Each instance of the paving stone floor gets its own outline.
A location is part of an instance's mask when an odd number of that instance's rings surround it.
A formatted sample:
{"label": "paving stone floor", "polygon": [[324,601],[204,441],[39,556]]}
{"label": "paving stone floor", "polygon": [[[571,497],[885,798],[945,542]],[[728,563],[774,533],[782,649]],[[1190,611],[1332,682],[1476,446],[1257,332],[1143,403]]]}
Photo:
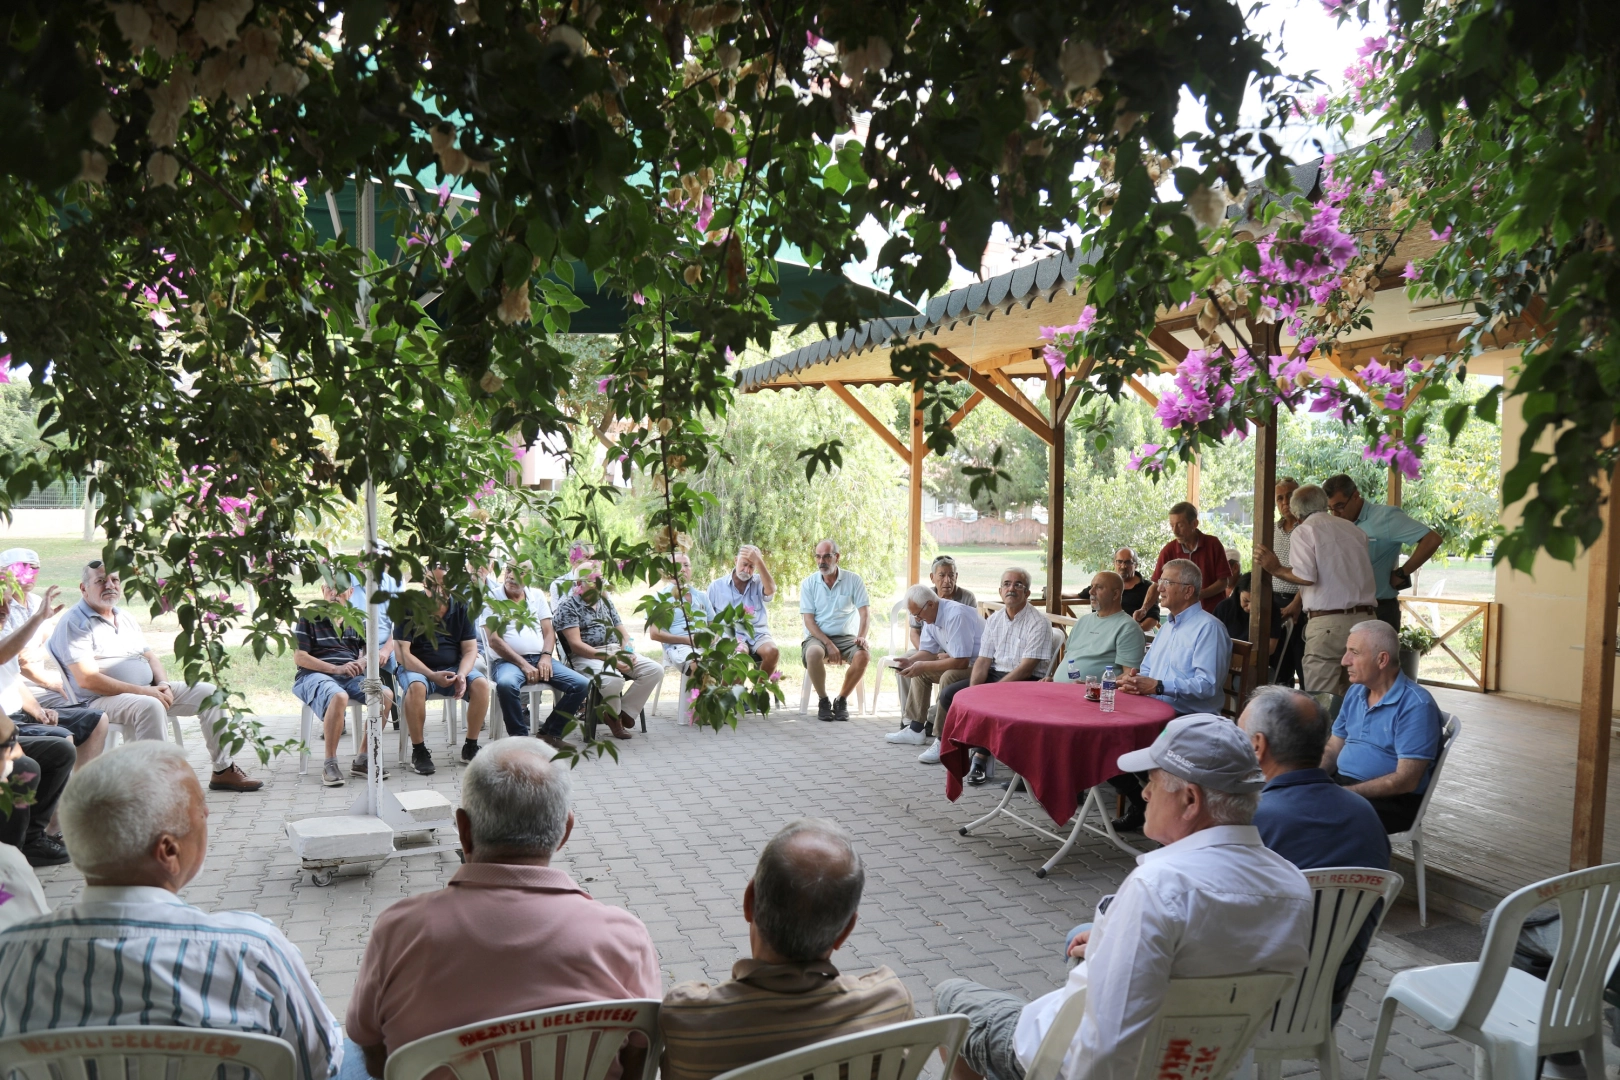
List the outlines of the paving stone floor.
{"label": "paving stone floor", "polygon": [[[788,711],[720,733],[678,726],[671,715],[672,680],[660,714],[649,717],[650,732],[621,745],[620,761],[582,762],[576,774],[576,830],[557,861],[601,901],[626,907],[646,922],[662,957],[666,981],[724,978],[749,945],[739,899],[763,843],[784,823],[807,814],[835,819],[854,833],[869,875],[857,929],[834,961],[849,971],[886,963],[901,975],[923,1013],[932,1012],[931,985],[955,975],[1034,997],[1059,985],[1066,973],[1060,950],[1064,930],[1089,917],[1097,901],[1117,887],[1133,863],[1102,841],[1084,842],[1043,881],[1033,875],[1052,846],[1009,823],[988,825],[981,836],[959,837],[957,827],[988,809],[1002,792],[969,789],[954,806],[944,798],[941,771],[915,762],[916,749],[886,745],[882,736],[896,726],[893,695],[885,694],[880,714],[830,725]],[[360,791],[356,785],[329,790],[319,783],[319,759],[300,777],[295,755],[251,771],[269,781],[261,794],[210,794],[210,851],[204,868],[184,896],[202,908],[252,909],[274,920],[301,949],[331,1008],[343,1016],[373,918],[397,898],[441,887],[459,865],[455,853],[399,858],[370,877],[340,877],[327,887],[315,887],[292,854],[282,831],[286,819],[342,811]],[[1399,906],[1372,947],[1338,1030],[1344,1056],[1364,1066],[1383,988],[1393,971],[1443,960],[1414,947],[1397,935],[1417,928],[1416,912]],[[1383,1076],[1459,1079],[1472,1074],[1472,1050],[1403,1014],[1396,1024]],[[427,735],[440,771],[424,778],[394,764],[392,733],[384,740],[394,791],[432,787],[457,803],[461,768],[432,707]],[[53,906],[71,901],[83,882],[70,865],[40,875]],[[187,720],[186,745],[199,770],[207,765],[194,721]],[[280,739],[297,734],[295,717],[266,718],[269,734]],[[1296,1062],[1287,1075],[1315,1073],[1314,1067]]]}

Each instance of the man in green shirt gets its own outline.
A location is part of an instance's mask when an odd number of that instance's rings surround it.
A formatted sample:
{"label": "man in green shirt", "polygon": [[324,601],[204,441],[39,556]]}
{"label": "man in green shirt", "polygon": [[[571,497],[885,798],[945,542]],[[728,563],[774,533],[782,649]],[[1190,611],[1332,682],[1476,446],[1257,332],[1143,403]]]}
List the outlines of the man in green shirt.
{"label": "man in green shirt", "polygon": [[1142,662],[1145,651],[1145,637],[1140,625],[1122,608],[1123,581],[1117,573],[1105,571],[1094,575],[1089,592],[1093,611],[1078,620],[1069,632],[1065,654],[1061,661],[1053,665],[1048,677],[1055,681],[1071,682],[1071,666],[1076,679],[1100,675],[1110,663],[1123,675],[1126,668],[1134,671]]}

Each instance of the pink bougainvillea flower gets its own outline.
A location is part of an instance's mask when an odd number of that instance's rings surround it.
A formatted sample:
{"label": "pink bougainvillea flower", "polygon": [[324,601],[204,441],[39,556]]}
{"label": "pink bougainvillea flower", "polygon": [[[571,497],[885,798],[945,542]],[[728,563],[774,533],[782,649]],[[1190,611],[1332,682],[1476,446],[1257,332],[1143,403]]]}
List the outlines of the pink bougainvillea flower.
{"label": "pink bougainvillea flower", "polygon": [[1065,372],[1067,364],[1067,358],[1065,353],[1051,345],[1046,345],[1043,349],[1042,358],[1046,363],[1054,379],[1061,377]]}
{"label": "pink bougainvillea flower", "polygon": [[695,704],[700,695],[700,690],[697,688],[693,688],[688,692],[687,700],[689,704]]}
{"label": "pink bougainvillea flower", "polygon": [[1326,113],[1329,103],[1326,95],[1319,95],[1313,104],[1311,110],[1312,115],[1320,117]]}
{"label": "pink bougainvillea flower", "polygon": [[512,432],[508,438],[508,449],[517,463],[521,465],[526,457],[527,449],[517,432]]}
{"label": "pink bougainvillea flower", "polygon": [[779,682],[783,677],[783,673],[780,671],[773,671],[770,676],[770,681],[775,682]]}
{"label": "pink bougainvillea flower", "polygon": [[705,192],[699,205],[696,224],[698,231],[703,232],[707,231],[708,227],[714,216],[715,208],[712,196]]}
{"label": "pink bougainvillea flower", "polygon": [[1417,280],[1421,276],[1421,272],[1417,267],[1414,262],[1408,261],[1402,273],[1402,277],[1409,281]]}
{"label": "pink bougainvillea flower", "polygon": [[646,302],[644,295],[638,290],[632,293],[632,299],[637,305],[644,306]]}
{"label": "pink bougainvillea flower", "polygon": [[1128,468],[1134,471],[1142,469],[1146,461],[1149,471],[1156,471],[1160,466],[1146,460],[1157,454],[1162,448],[1161,444],[1153,444],[1149,443],[1142,446],[1137,453],[1130,456],[1128,463]]}
{"label": "pink bougainvillea flower", "polygon": [[1431,227],[1430,234],[1431,240],[1444,243],[1450,241],[1452,234],[1453,226],[1447,225],[1443,231],[1437,232]]}
{"label": "pink bougainvillea flower", "polygon": [[596,386],[598,394],[604,394],[608,393],[613,381],[613,376],[604,376],[597,381]]}
{"label": "pink bougainvillea flower", "polygon": [[9,367],[12,361],[12,354],[6,354],[0,357],[0,384],[9,384],[11,381]]}

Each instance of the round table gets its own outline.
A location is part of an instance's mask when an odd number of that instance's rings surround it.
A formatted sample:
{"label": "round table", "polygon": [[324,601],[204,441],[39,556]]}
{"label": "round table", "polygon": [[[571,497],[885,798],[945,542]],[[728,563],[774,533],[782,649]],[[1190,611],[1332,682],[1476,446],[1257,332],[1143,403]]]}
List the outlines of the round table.
{"label": "round table", "polygon": [[1176,713],[1172,706],[1155,698],[1117,693],[1114,713],[1102,713],[1100,703],[1086,701],[1083,684],[1029,681],[1013,683],[985,683],[956,692],[943,728],[941,762],[947,770],[946,793],[953,802],[962,794],[962,778],[970,767],[969,747],[983,747],[1025,780],[1030,791],[1056,825],[1063,825],[1076,814],[1080,793],[1119,774],[1118,756],[1150,745]]}

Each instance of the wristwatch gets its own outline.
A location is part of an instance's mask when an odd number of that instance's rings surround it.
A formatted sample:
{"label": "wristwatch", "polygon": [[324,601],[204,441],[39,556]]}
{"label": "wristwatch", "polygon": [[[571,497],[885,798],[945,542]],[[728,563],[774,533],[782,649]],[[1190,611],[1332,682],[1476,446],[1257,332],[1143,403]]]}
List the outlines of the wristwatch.
{"label": "wristwatch", "polygon": [[1154,696],[1164,695],[1164,685],[1162,680],[1156,680],[1155,685]]}

